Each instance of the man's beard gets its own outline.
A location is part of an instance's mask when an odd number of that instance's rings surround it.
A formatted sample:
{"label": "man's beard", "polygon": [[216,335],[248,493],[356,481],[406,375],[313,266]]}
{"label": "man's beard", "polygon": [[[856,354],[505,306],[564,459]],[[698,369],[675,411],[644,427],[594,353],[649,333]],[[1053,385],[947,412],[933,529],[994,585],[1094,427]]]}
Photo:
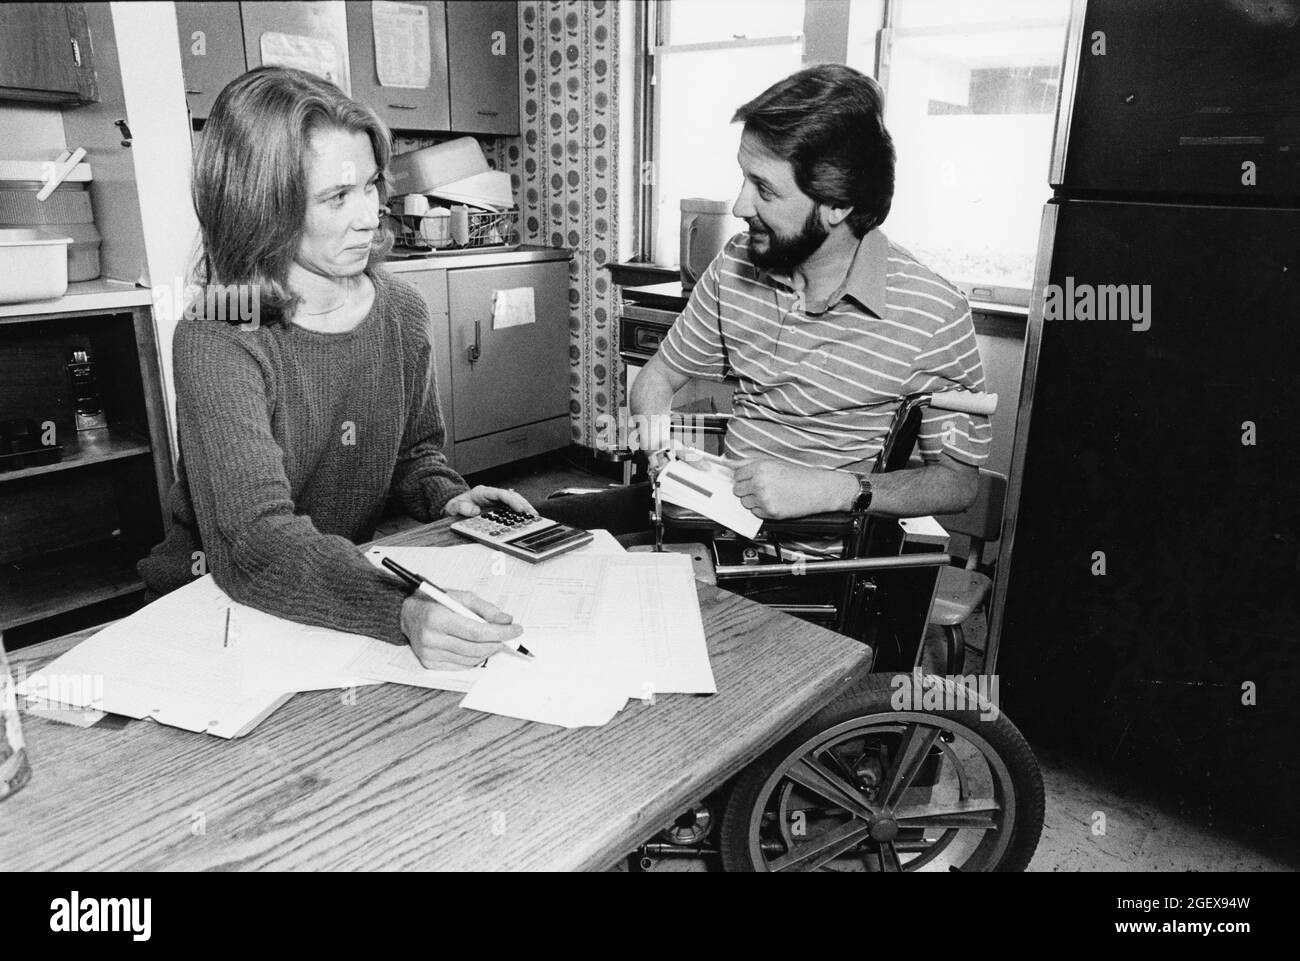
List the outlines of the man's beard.
{"label": "man's beard", "polygon": [[760,253],[753,241],[755,231],[753,221],[749,221],[751,239],[749,253],[751,261],[760,268],[788,273],[817,251],[828,236],[828,232],[818,217],[818,210],[814,206],[800,232],[792,236],[780,236],[764,225],[763,235],[767,238],[767,250]]}

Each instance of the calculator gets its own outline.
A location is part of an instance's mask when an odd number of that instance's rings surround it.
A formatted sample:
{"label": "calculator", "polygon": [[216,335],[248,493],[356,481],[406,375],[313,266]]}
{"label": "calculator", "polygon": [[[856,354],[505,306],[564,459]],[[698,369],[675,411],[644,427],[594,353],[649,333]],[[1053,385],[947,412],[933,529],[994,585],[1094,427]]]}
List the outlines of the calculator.
{"label": "calculator", "polygon": [[532,563],[539,562],[581,547],[593,541],[593,535],[587,531],[534,515],[517,512],[505,507],[493,507],[473,517],[460,520],[451,525],[451,529],[464,536]]}

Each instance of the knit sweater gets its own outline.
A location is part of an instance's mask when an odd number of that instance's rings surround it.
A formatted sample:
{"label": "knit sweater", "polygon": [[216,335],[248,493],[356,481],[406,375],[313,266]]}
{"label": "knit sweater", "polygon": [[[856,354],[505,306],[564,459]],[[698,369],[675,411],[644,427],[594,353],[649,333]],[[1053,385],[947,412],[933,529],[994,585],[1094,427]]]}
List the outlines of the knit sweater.
{"label": "knit sweater", "polygon": [[370,314],[350,332],[321,334],[292,324],[265,325],[249,331],[210,318],[181,321],[173,342],[180,455],[177,480],[168,498],[172,524],[165,539],[137,567],[149,588],[162,595],[208,571],[235,601],[299,622],[402,643],[400,612],[407,590],[367,561],[355,544],[371,539],[390,490],[398,496],[405,510],[422,522],[438,519],[448,499],[467,489],[464,480],[448,467],[441,451],[445,436],[434,373],[431,319],[425,303],[413,287],[380,269],[368,271],[376,293]]}

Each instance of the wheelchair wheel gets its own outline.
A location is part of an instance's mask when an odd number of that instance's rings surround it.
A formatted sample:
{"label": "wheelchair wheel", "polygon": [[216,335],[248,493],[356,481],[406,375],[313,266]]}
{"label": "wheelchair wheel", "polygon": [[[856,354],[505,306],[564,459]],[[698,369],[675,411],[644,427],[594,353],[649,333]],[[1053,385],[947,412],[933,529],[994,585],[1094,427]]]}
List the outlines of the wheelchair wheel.
{"label": "wheelchair wheel", "polygon": [[[920,708],[920,701],[900,701],[898,694],[914,675],[871,674],[766,753],[735,780],[721,820],[720,847],[724,868],[729,871],[824,870],[884,872],[895,871],[1024,871],[1037,845],[1044,818],[1044,792],[1037,762],[1020,733],[1008,719],[957,695],[952,680],[934,679],[955,709]],[[918,709],[896,710],[895,703]]]}

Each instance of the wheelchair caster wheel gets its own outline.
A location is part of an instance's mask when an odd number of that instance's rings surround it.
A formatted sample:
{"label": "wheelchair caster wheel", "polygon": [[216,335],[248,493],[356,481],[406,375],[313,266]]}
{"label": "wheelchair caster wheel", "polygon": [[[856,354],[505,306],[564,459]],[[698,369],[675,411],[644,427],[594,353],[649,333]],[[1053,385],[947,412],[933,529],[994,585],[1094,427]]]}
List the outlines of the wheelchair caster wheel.
{"label": "wheelchair caster wheel", "polygon": [[770,750],[736,779],[721,819],[720,843],[723,866],[730,871],[1021,871],[1026,867],[1037,845],[1043,823],[1044,797],[1041,776],[1029,746],[1006,716],[974,705],[975,698],[957,700],[953,682],[936,679],[957,709],[896,710],[893,701],[898,684],[892,675],[873,673]]}

